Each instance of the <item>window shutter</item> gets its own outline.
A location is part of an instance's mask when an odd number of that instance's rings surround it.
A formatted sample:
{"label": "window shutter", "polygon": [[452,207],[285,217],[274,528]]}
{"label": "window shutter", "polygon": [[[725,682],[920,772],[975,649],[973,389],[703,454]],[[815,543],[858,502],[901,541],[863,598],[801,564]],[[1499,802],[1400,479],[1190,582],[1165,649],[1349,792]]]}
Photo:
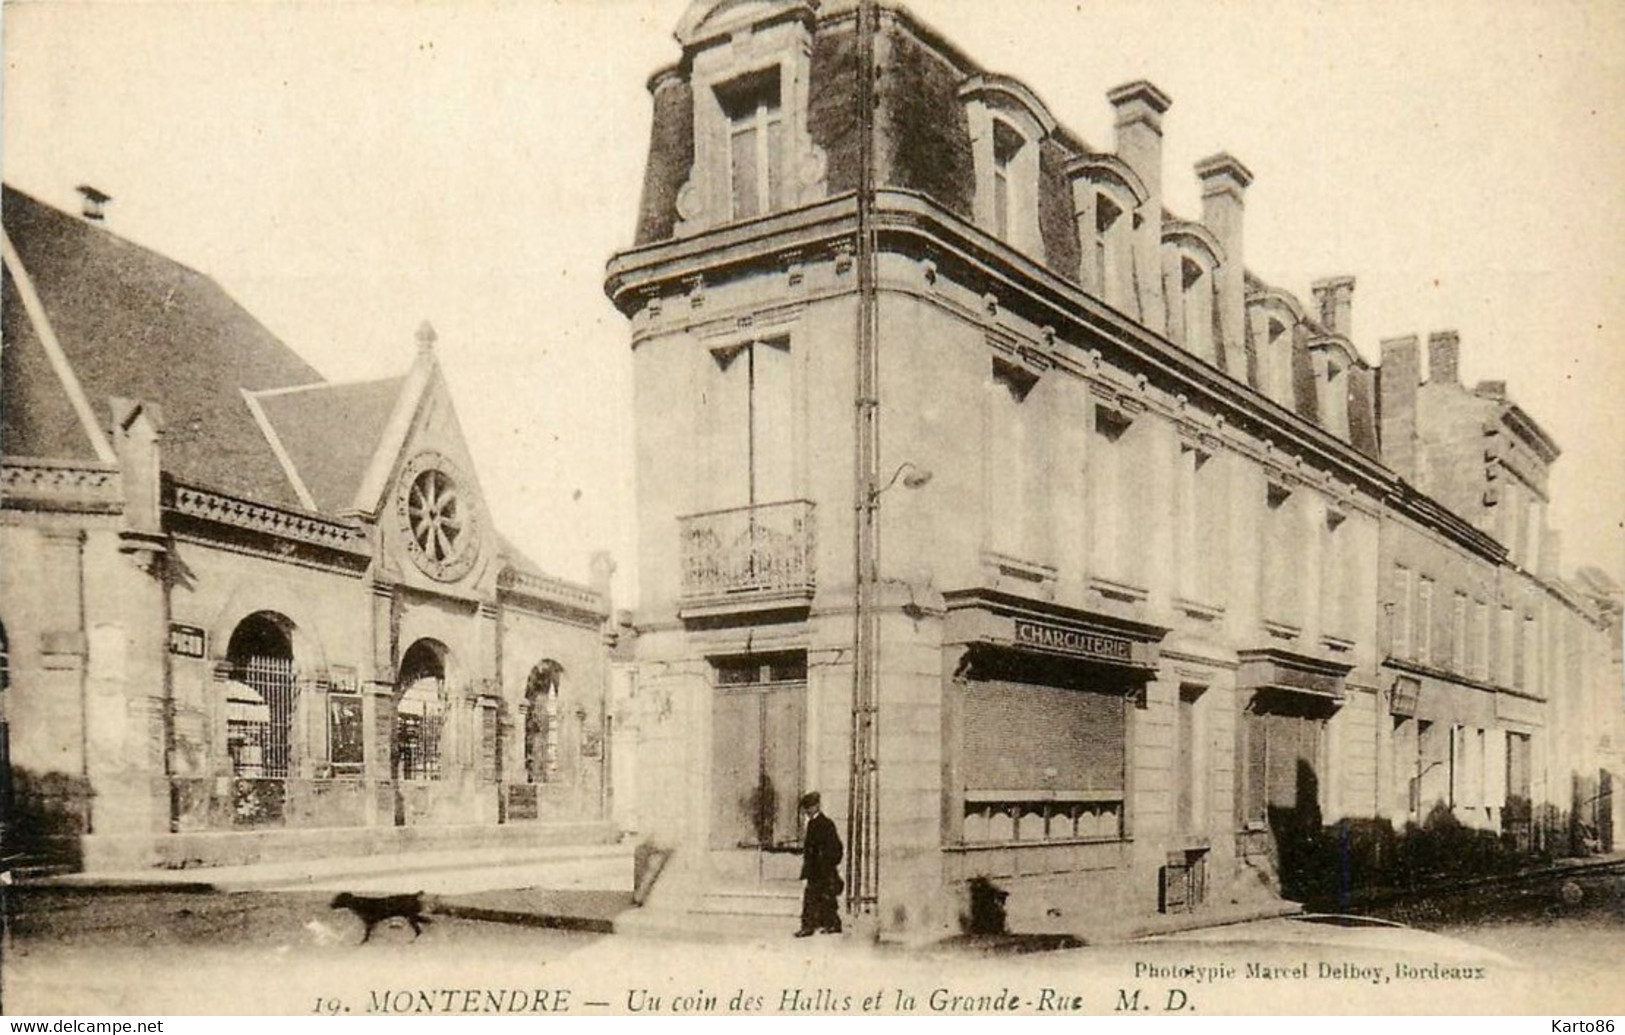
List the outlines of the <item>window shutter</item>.
{"label": "window shutter", "polygon": [[966,689],[964,752],[966,790],[1081,791],[1120,795],[1124,787],[1125,736],[1125,699],[1123,695],[1000,681],[972,681]]}

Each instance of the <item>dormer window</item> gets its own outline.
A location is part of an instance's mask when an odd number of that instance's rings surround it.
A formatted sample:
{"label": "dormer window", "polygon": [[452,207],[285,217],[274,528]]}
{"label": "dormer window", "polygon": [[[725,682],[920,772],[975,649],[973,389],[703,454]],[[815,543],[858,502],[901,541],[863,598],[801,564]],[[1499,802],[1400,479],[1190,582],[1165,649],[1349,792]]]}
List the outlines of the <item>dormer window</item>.
{"label": "dormer window", "polygon": [[1097,196],[1096,221],[1096,261],[1101,277],[1104,299],[1110,304],[1120,309],[1128,306],[1131,282],[1130,257],[1129,216],[1110,198],[1103,194]]}
{"label": "dormer window", "polygon": [[1080,243],[1080,267],[1077,278],[1084,289],[1114,308],[1135,318],[1141,317],[1135,273],[1136,230],[1142,225],[1141,208],[1147,197],[1143,183],[1127,164],[1113,155],[1088,155],[1070,162],[1065,170],[1072,183],[1072,196]]}
{"label": "dormer window", "polygon": [[827,155],[811,138],[807,121],[811,83],[811,40],[817,5],[809,0],[755,0],[751,3],[695,3],[679,28],[693,101],[693,165],[676,198],[677,236],[697,234],[731,222],[762,217],[827,197]]}
{"label": "dormer window", "polygon": [[1325,415],[1327,429],[1341,437],[1348,437],[1348,402],[1347,371],[1344,365],[1334,360],[1328,363],[1326,382],[1327,404],[1322,411]]}
{"label": "dormer window", "polygon": [[962,86],[958,94],[965,101],[976,171],[974,218],[988,232],[1035,259],[1044,259],[1038,220],[1039,152],[1041,141],[1054,130],[1055,122],[1039,101],[1023,85],[1002,76],[975,75]]}
{"label": "dormer window", "polygon": [[995,231],[1001,239],[1009,240],[1014,219],[1012,208],[1019,204],[1019,182],[1012,184],[1020,174],[1016,166],[1017,159],[1026,142],[1019,133],[1003,120],[994,120],[993,190]]}
{"label": "dormer window", "polygon": [[1257,378],[1255,387],[1273,401],[1290,410],[1295,410],[1294,356],[1296,331],[1306,318],[1295,296],[1275,288],[1260,285],[1250,289],[1245,302],[1249,336],[1257,350]]}
{"label": "dormer window", "polygon": [[1208,271],[1194,259],[1186,256],[1181,262],[1182,304],[1186,346],[1192,352],[1205,358],[1212,357],[1213,290]]}
{"label": "dormer window", "polygon": [[1267,391],[1271,398],[1284,405],[1290,406],[1292,395],[1291,340],[1288,327],[1280,320],[1272,317],[1268,320],[1265,357]]}
{"label": "dormer window", "polygon": [[718,88],[716,97],[728,121],[729,149],[730,216],[735,220],[747,219],[783,208],[784,127],[780,102],[779,71],[777,67],[747,76]]}
{"label": "dormer window", "polygon": [[1188,351],[1210,363],[1218,363],[1215,341],[1216,302],[1213,272],[1222,264],[1222,250],[1210,232],[1198,223],[1172,222],[1165,225],[1163,235],[1164,257],[1164,288],[1168,311],[1168,334]]}
{"label": "dormer window", "polygon": [[1346,440],[1349,435],[1349,371],[1358,360],[1340,337],[1318,339],[1311,344],[1312,361],[1319,393],[1318,410],[1322,426],[1333,435]]}

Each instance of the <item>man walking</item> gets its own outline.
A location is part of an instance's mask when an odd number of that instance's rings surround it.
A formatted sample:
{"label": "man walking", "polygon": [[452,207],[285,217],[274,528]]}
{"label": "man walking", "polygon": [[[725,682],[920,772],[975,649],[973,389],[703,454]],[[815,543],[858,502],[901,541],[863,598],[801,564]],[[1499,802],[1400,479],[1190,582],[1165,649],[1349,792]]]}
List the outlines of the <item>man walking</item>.
{"label": "man walking", "polygon": [[839,915],[838,898],[844,887],[838,868],[843,856],[843,847],[834,824],[821,810],[821,796],[816,790],[801,797],[800,805],[807,817],[803,843],[803,864],[800,877],[806,882],[800,928],[794,936],[806,937],[816,933],[841,933],[842,927]]}

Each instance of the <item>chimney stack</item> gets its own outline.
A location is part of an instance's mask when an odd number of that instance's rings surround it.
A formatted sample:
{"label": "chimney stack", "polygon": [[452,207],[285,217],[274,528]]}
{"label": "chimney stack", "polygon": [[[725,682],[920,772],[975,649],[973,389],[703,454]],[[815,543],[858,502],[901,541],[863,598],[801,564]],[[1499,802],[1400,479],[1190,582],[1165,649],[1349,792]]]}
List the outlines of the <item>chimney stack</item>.
{"label": "chimney stack", "polygon": [[1319,320],[1327,332],[1352,341],[1352,317],[1351,313],[1352,295],[1355,285],[1355,278],[1351,276],[1338,276],[1315,281],[1311,289],[1316,301]]}
{"label": "chimney stack", "polygon": [[[1116,112],[1116,150],[1118,155],[1140,178],[1146,189],[1145,217],[1135,232],[1135,269],[1161,271],[1162,197],[1162,117],[1171,106],[1171,99],[1152,83],[1140,80],[1111,89],[1107,95]],[[1166,333],[1166,312],[1161,276],[1153,275],[1141,278],[1139,286],[1142,323],[1159,333]]]}
{"label": "chimney stack", "polygon": [[105,206],[108,201],[112,200],[111,196],[88,184],[81,184],[76,188],[81,197],[81,210],[83,218],[93,221],[101,221],[105,219]]}
{"label": "chimney stack", "polygon": [[1244,383],[1248,380],[1245,344],[1244,195],[1253,178],[1252,173],[1237,159],[1224,152],[1198,162],[1195,169],[1203,191],[1203,223],[1219,242],[1224,252],[1224,263],[1217,272],[1216,287],[1221,341],[1218,346],[1226,372]]}
{"label": "chimney stack", "polygon": [[1420,366],[1420,352],[1418,338],[1414,335],[1381,341],[1381,360],[1378,375],[1379,405],[1379,441],[1382,459],[1404,479],[1414,484],[1418,471],[1416,440],[1416,411]]}
{"label": "chimney stack", "polygon": [[1430,333],[1428,340],[1429,363],[1428,384],[1439,383],[1459,384],[1459,333],[1453,330]]}

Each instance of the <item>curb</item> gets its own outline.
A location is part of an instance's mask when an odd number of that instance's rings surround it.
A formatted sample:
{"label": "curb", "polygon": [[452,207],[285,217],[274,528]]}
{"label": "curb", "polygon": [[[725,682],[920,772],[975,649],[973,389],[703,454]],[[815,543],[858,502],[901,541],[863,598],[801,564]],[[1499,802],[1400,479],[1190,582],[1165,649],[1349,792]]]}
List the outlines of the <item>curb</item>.
{"label": "curb", "polygon": [[[176,880],[162,875],[170,871],[159,871],[151,877],[128,875],[66,874],[18,879],[14,886],[21,888],[46,888],[71,891],[136,892],[233,892],[295,890],[319,882],[340,881],[355,878],[386,877],[487,869],[534,864],[569,863],[600,859],[614,859],[624,854],[630,865],[630,853],[616,848],[612,850],[582,851],[543,855],[520,855],[471,864],[466,860],[370,867],[364,866],[294,875],[236,876],[227,873],[207,878]],[[358,861],[375,861],[389,857],[374,855],[354,858]],[[402,855],[402,863],[411,857]]]}
{"label": "curb", "polygon": [[533,928],[604,934],[616,933],[614,918],[527,913],[518,911],[449,904],[442,904],[431,910],[432,914],[454,918]]}

